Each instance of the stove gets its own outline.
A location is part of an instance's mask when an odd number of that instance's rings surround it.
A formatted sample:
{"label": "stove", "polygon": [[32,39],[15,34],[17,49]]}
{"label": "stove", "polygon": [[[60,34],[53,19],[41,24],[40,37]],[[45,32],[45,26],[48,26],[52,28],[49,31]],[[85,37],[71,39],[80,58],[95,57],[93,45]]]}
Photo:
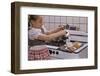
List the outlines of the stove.
{"label": "stove", "polygon": [[86,58],[88,57],[88,40],[87,42],[88,38],[87,33],[79,31],[74,31],[70,30],[69,33],[70,31],[70,42],[74,42],[78,41],[78,42],[82,43],[82,46],[76,50],[72,53],[69,52],[64,49],[62,49],[58,46],[52,45],[47,45],[47,46],[49,49],[51,59],[73,59]]}

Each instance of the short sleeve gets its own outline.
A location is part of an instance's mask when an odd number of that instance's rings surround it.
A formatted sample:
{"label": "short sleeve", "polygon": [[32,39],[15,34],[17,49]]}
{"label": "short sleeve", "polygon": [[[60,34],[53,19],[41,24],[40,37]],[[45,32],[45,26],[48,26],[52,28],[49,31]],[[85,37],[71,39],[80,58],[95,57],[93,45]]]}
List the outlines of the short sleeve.
{"label": "short sleeve", "polygon": [[37,39],[40,34],[41,36],[41,32],[40,32],[36,30],[29,30],[28,35],[29,35],[29,39],[32,40]]}

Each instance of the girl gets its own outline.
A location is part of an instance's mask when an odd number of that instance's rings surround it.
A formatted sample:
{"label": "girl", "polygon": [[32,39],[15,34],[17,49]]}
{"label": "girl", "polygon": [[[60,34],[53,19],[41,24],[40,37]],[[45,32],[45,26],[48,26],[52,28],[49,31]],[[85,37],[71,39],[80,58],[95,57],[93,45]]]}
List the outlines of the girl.
{"label": "girl", "polygon": [[51,31],[47,31],[44,26],[43,24],[43,20],[41,16],[35,15],[30,15],[29,22],[30,26],[29,35],[29,39],[32,40],[36,39],[44,41],[50,41],[58,37],[62,36],[66,34],[66,30],[65,32],[63,27],[59,27],[55,30]]}
{"label": "girl", "polygon": [[[29,18],[29,26],[30,24],[29,29],[28,35],[29,37],[29,47],[31,44],[32,47],[28,50],[30,50],[29,53],[29,60],[35,60],[42,59],[46,59],[50,56],[49,53],[48,48],[44,45],[43,44],[45,42],[52,41],[52,40],[57,38],[58,37],[62,36],[66,34],[66,30],[65,32],[63,27],[59,27],[55,30],[51,31],[47,31],[44,26],[43,24],[43,20],[41,16],[37,15],[30,15]],[[42,43],[42,46],[41,44]]]}

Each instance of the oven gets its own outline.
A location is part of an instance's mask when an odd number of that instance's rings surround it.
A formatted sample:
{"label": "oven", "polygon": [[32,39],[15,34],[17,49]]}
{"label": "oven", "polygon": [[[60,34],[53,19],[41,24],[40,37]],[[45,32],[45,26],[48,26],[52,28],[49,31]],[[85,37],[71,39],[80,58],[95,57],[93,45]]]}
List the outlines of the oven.
{"label": "oven", "polygon": [[[59,46],[49,45],[46,46],[50,49],[49,50],[51,59],[73,59],[86,58],[88,57],[88,34],[85,32],[79,31],[75,31],[69,30],[70,36],[69,34],[70,39],[69,37],[70,41],[70,42],[74,42],[78,41],[78,42],[82,43],[82,46],[76,50],[72,53],[69,52],[63,49],[60,49]],[[67,39],[66,38],[66,40],[67,40]]]}

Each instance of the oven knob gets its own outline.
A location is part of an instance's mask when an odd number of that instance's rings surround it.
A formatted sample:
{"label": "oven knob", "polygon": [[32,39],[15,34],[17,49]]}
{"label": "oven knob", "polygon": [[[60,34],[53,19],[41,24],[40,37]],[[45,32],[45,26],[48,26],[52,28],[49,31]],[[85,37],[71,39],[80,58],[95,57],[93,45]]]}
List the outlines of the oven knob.
{"label": "oven knob", "polygon": [[52,50],[49,50],[49,53],[52,54],[53,53]]}
{"label": "oven knob", "polygon": [[57,50],[56,52],[57,56],[59,53]]}
{"label": "oven knob", "polygon": [[55,51],[52,51],[53,54],[55,54]]}

